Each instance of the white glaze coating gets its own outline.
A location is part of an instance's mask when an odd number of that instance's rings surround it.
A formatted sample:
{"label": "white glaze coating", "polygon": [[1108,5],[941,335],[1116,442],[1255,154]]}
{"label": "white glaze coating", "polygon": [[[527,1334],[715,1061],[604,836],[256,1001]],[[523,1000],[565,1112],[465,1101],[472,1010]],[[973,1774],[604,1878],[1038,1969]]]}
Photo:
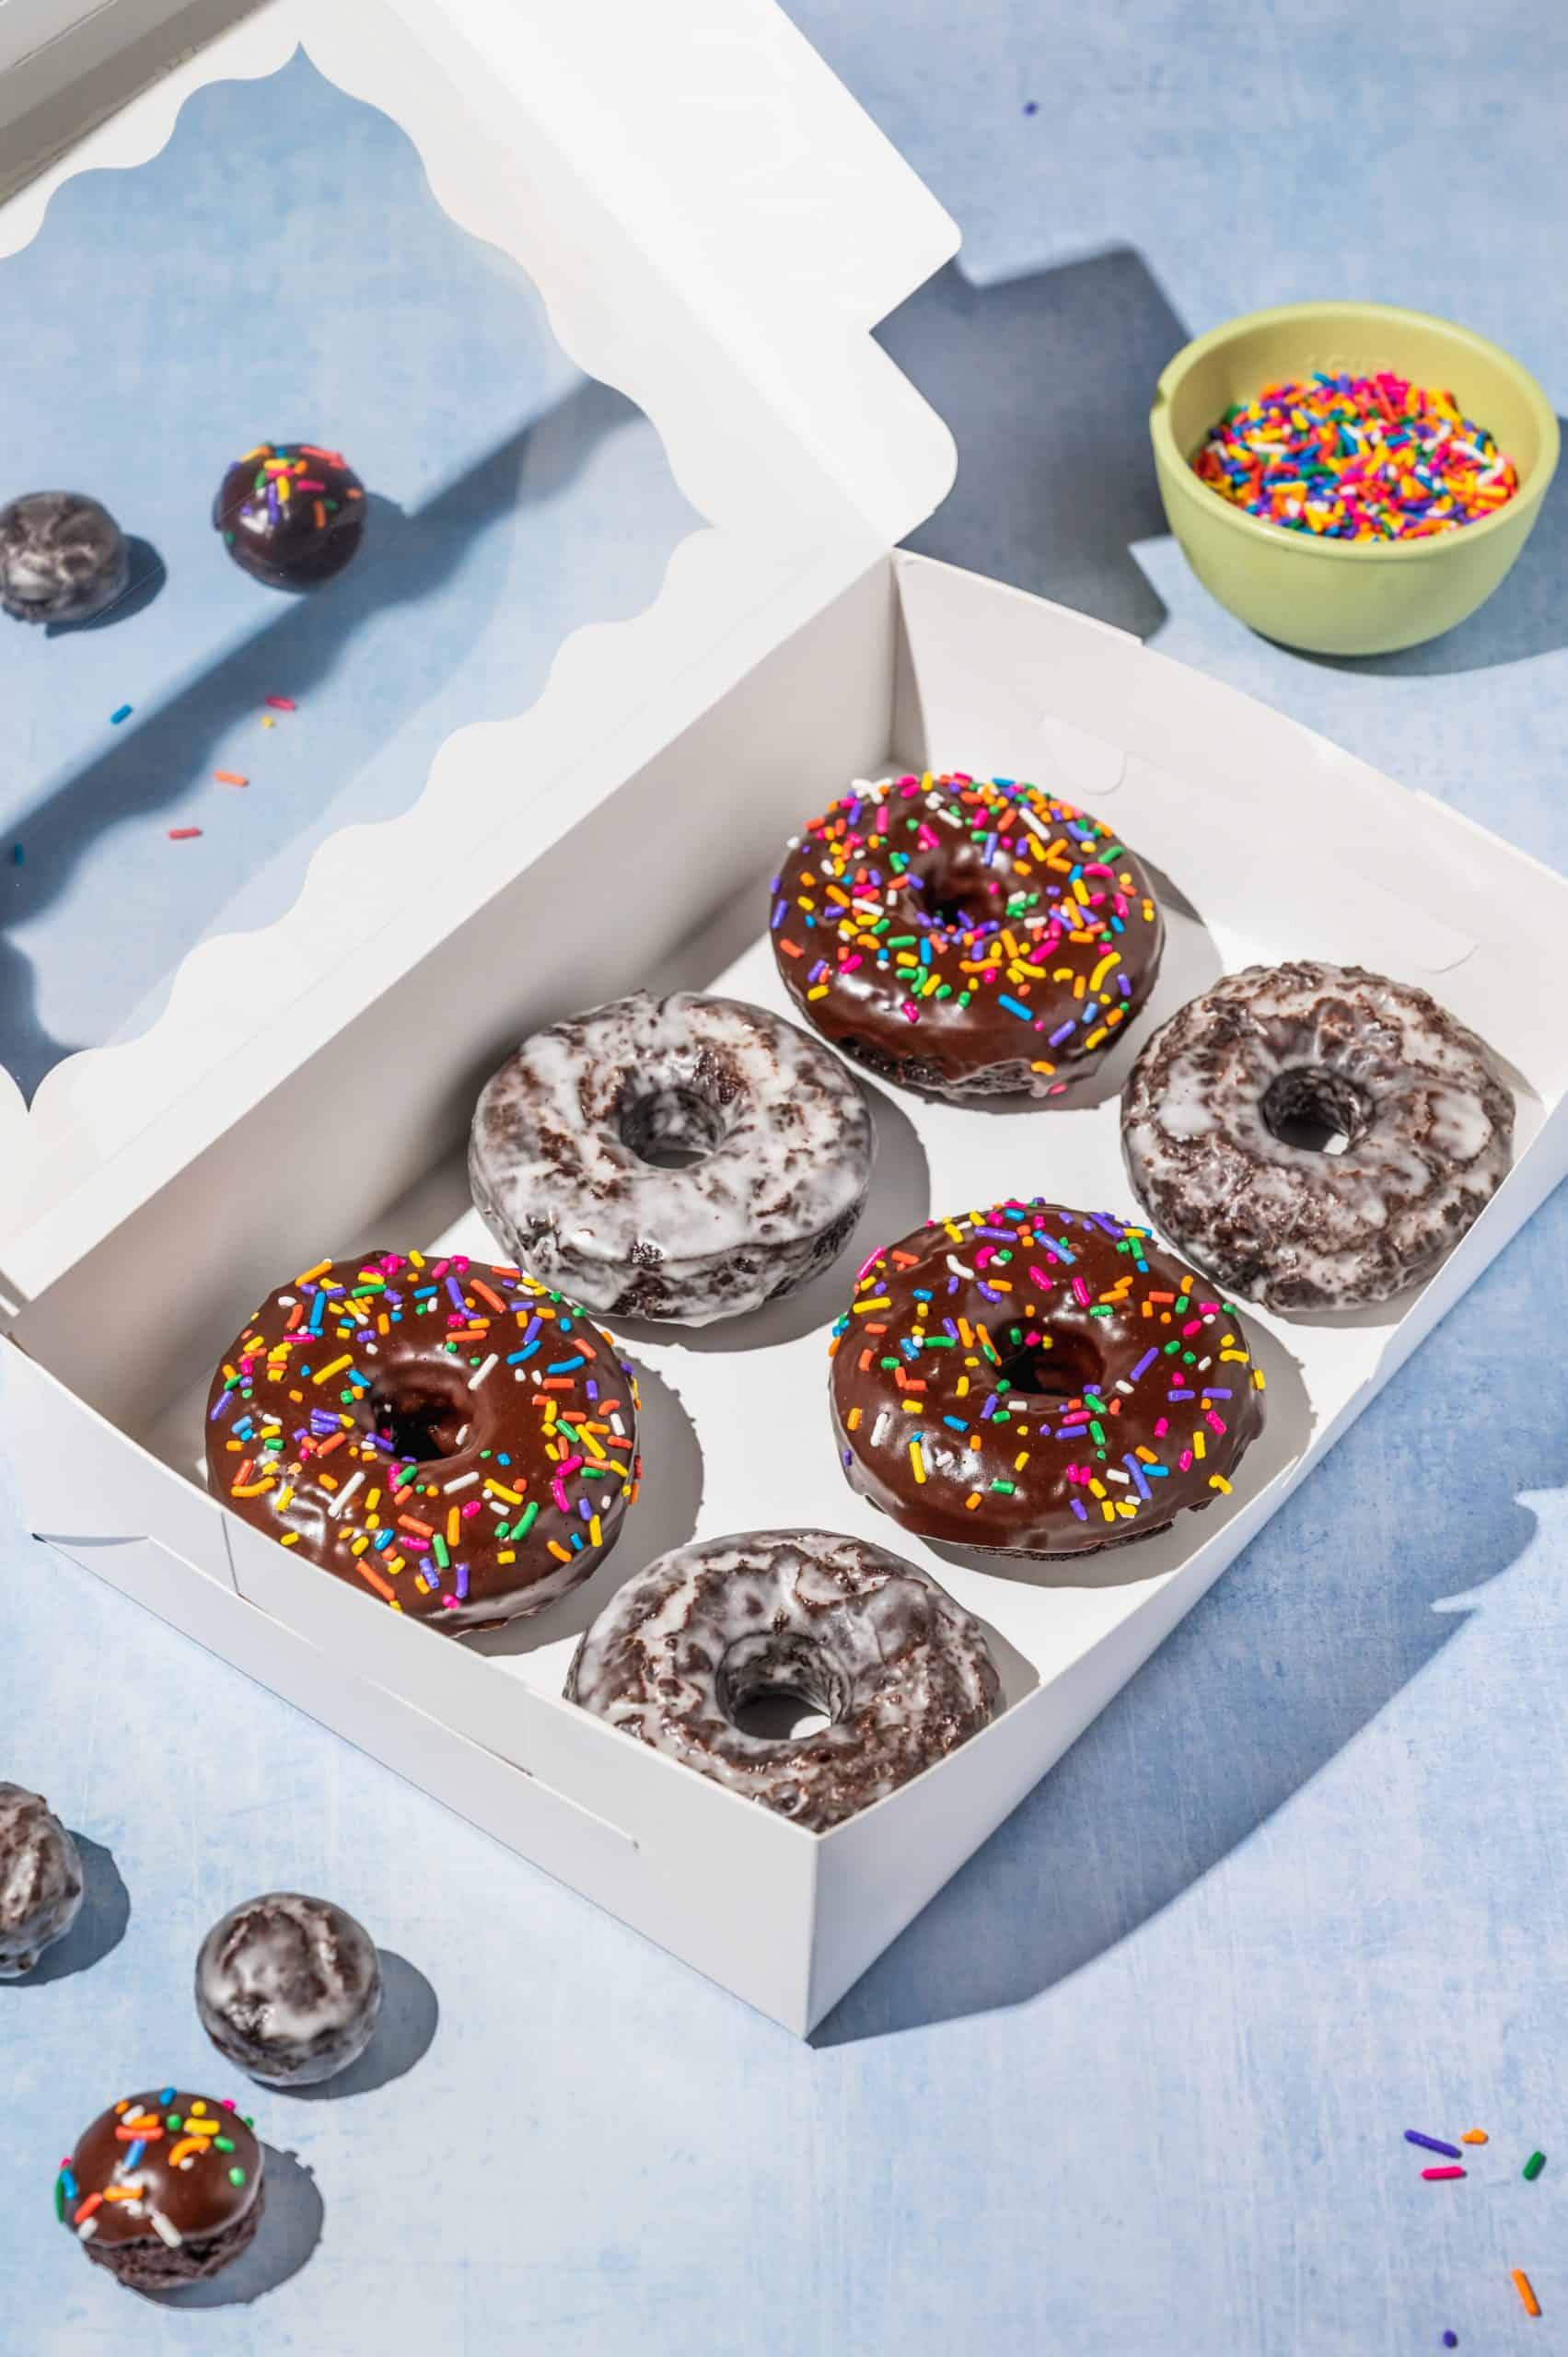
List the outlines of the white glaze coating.
{"label": "white glaze coating", "polygon": [[[874,1151],[869,1114],[853,1077],[830,1051],[793,1025],[746,1003],[685,993],[658,1000],[642,992],[559,1023],[528,1039],[482,1092],[472,1128],[469,1167],[475,1202],[491,1230],[529,1275],[599,1313],[705,1323],[750,1310],[814,1276],[847,1240],[865,1202]],[[693,1150],[702,1157],[684,1169],[657,1167],[638,1151]]]}
{"label": "white glaze coating", "polygon": [[[1512,1155],[1513,1101],[1481,1043],[1426,993],[1362,970],[1306,962],[1233,974],[1179,1012],[1144,1049],[1122,1101],[1122,1139],[1134,1188],[1158,1226],[1201,1266],[1238,1293],[1278,1307],[1342,1306],[1382,1300],[1431,1272],[1467,1230],[1507,1172]],[[1265,1097],[1289,1074],[1342,1095],[1351,1133],[1343,1152],[1331,1155],[1282,1140],[1264,1117]]]}
{"label": "white glaze coating", "polygon": [[129,584],[130,552],[117,523],[99,501],[67,491],[26,493],[0,508],[0,606],[15,619],[41,623],[78,623],[104,611],[123,596]]}
{"label": "white glaze coating", "polygon": [[[981,1625],[923,1572],[872,1543],[822,1531],[766,1531],[728,1537],[670,1550],[617,1592],[582,1639],[566,1683],[566,1696],[641,1740],[815,1830],[822,1830],[891,1792],[985,1724],[997,1708],[1000,1682]],[[749,1733],[734,1723],[739,1705],[765,1692],[798,1694],[827,1713],[830,1724],[814,1733],[775,1739]]]}
{"label": "white glaze coating", "polygon": [[262,1895],[236,1908],[211,1928],[199,1952],[195,1970],[195,2001],[201,2022],[219,2051],[263,2084],[285,2085],[319,2083],[346,2068],[368,2047],[383,2000],[380,1967],[375,1945],[356,1920],[331,1903],[295,1892]]}
{"label": "white glaze coating", "polygon": [[84,1884],[80,1857],[75,1843],[40,1794],[11,1782],[0,1782],[0,1979],[15,1979],[35,1967],[41,1954],[71,1928],[83,1902]]}

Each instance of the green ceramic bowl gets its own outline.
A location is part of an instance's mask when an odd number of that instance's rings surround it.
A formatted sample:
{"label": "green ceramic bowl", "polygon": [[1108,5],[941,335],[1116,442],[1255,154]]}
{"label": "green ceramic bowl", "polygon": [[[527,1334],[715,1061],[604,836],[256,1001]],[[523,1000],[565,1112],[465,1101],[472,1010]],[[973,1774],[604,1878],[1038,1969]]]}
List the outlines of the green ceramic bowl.
{"label": "green ceramic bowl", "polygon": [[[1411,646],[1448,631],[1474,612],[1503,580],[1530,534],[1559,459],[1558,419],[1536,379],[1498,346],[1455,323],[1393,306],[1325,301],[1272,308],[1239,317],[1189,343],[1164,370],[1150,421],[1157,474],[1167,521],[1198,577],[1225,606],[1261,634],[1303,650],[1342,656],[1372,655]],[[1463,413],[1487,429],[1517,469],[1521,485],[1514,498],[1482,522],[1412,543],[1342,543],[1270,525],[1232,505],[1200,480],[1190,464],[1212,424],[1232,402],[1249,400],[1267,383],[1313,371],[1370,373],[1383,368],[1452,391]]]}

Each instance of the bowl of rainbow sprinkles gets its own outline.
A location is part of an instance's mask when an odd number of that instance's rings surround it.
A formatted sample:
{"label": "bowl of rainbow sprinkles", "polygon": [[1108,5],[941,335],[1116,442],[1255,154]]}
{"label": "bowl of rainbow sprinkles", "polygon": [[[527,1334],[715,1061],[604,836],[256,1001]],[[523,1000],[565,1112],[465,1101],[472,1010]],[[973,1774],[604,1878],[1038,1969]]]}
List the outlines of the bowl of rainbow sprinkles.
{"label": "bowl of rainbow sprinkles", "polygon": [[1539,383],[1502,348],[1452,321],[1396,307],[1350,301],[1281,306],[1238,317],[1186,345],[1162,373],[1150,424],[1166,517],[1197,577],[1232,613],[1264,635],[1305,651],[1354,656],[1394,651],[1434,638],[1467,619],[1496,590],[1529,537],[1559,460],[1559,421]]}

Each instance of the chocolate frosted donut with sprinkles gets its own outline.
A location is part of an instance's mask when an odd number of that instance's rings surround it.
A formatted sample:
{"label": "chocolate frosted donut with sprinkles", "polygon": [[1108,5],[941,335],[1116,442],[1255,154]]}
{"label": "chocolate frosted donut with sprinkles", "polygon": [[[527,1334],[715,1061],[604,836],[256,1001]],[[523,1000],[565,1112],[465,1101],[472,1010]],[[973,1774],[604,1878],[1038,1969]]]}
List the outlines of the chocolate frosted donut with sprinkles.
{"label": "chocolate frosted donut with sprinkles", "polygon": [[217,2275],[252,2242],[266,2204],[262,2152],[250,2120],[230,2098],[216,2100],[168,2086],[118,2100],[85,2130],[57,2172],[54,2199],[57,2219],[74,2234],[89,2258],[110,2270],[123,2286],[143,2292],[171,2290]]}
{"label": "chocolate frosted donut with sprinkles", "polygon": [[464,1256],[374,1252],[358,1259],[319,1261],[268,1298],[225,1354],[208,1396],[207,1463],[211,1490],[250,1525],[390,1607],[451,1633],[488,1627],[542,1609],[585,1580],[614,1546],[639,1478],[636,1381],[610,1338],[570,1302],[512,1268],[471,1262]]}
{"label": "chocolate frosted donut with sprinkles", "polygon": [[1243,1455],[1261,1428],[1263,1379],[1237,1312],[1221,1296],[1154,1246],[1147,1231],[1108,1214],[1016,1199],[929,1224],[865,1263],[851,1307],[834,1328],[830,1387],[833,1423],[849,1484],[905,1527],[932,1541],[1047,1559],[1085,1554],[1149,1536],[1229,1492]]}
{"label": "chocolate frosted donut with sprinkles", "polygon": [[231,558],[243,571],[270,586],[296,591],[313,588],[332,577],[349,563],[360,546],[367,513],[363,484],[341,453],[312,444],[263,442],[232,463],[226,472],[214,502],[213,520]]}
{"label": "chocolate frosted donut with sprinkles", "polygon": [[1155,986],[1165,932],[1152,881],[1140,862],[1101,821],[1031,783],[949,772],[858,784],[793,842],[774,886],[771,926],[777,968],[793,1002],[827,1040],[884,1078],[952,1098],[1022,1092],[1057,1103],[1082,1092]]}

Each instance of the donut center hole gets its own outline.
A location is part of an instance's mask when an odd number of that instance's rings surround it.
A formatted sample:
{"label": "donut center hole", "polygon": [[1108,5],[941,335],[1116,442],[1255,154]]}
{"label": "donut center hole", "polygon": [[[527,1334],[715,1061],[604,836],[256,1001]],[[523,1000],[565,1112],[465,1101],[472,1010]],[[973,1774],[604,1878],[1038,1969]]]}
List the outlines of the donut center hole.
{"label": "donut center hole", "polygon": [[463,1377],[454,1369],[449,1376],[437,1367],[402,1369],[373,1383],[368,1400],[375,1434],[400,1460],[427,1464],[458,1456],[467,1437],[474,1409]]}
{"label": "donut center hole", "polygon": [[727,1136],[731,1122],[727,1109],[693,1087],[675,1086],[638,1090],[623,1098],[619,1109],[619,1132],[622,1144],[641,1161],[657,1169],[686,1169],[704,1160]]}
{"label": "donut center hole", "polygon": [[1271,1083],[1261,1101],[1261,1116],[1267,1129],[1279,1142],[1300,1150],[1339,1155],[1359,1141],[1370,1125],[1373,1107],[1364,1090],[1344,1076],[1322,1067],[1307,1066],[1286,1069]]}
{"label": "donut center hole", "polygon": [[825,1647],[804,1636],[771,1631],[738,1640],[727,1647],[717,1672],[716,1691],[720,1710],[729,1724],[746,1735],[767,1741],[790,1741],[817,1733],[844,1716],[849,1704],[849,1681]]}
{"label": "donut center hole", "polygon": [[1032,1399],[1054,1404],[1080,1398],[1087,1390],[1097,1390],[1103,1378],[1103,1358],[1089,1339],[1069,1330],[1049,1335],[1032,1329],[1024,1333],[1015,1327],[1009,1342],[1004,1348],[994,1379],[995,1389],[1016,1407]]}

